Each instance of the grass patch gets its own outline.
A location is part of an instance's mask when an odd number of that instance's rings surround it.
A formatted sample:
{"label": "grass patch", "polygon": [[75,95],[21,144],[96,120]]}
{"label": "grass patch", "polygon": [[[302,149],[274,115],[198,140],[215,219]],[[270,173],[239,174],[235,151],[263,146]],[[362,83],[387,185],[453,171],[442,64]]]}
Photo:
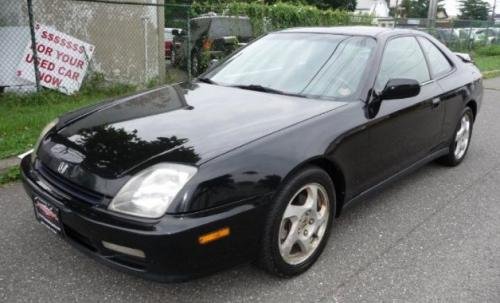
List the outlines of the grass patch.
{"label": "grass patch", "polygon": [[473,54],[473,58],[477,67],[480,69],[485,79],[486,78],[491,78],[495,77],[500,76],[500,45],[491,45],[474,49]]}
{"label": "grass patch", "polygon": [[485,71],[500,70],[500,55],[496,55],[498,56],[478,56],[474,57],[474,60],[476,64],[481,71]]}
{"label": "grass patch", "polygon": [[5,184],[19,180],[21,176],[20,170],[19,166],[15,166],[8,169],[8,170],[2,173],[0,173],[0,186],[4,185]]}
{"label": "grass patch", "polygon": [[490,46],[481,47],[474,50],[474,52],[476,55],[483,56],[500,56],[500,45],[488,45]]}
{"label": "grass patch", "polygon": [[122,95],[135,91],[135,87],[127,85],[121,85],[105,86],[101,84],[101,80],[90,79],[82,89],[77,93],[70,96],[51,90],[44,90],[40,92],[27,94],[7,93],[0,94],[0,159],[19,154],[31,148],[36,141],[42,128],[49,122],[58,116],[66,112],[85,106],[97,103],[105,99]]}

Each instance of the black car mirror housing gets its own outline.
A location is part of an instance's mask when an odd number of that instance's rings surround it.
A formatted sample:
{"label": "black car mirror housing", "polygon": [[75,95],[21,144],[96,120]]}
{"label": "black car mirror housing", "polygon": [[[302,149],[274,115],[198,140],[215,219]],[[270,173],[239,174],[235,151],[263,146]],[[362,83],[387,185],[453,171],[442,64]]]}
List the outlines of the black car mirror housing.
{"label": "black car mirror housing", "polygon": [[400,99],[408,98],[416,96],[420,93],[420,85],[417,80],[409,79],[392,79],[389,80],[379,96],[381,100],[385,100]]}

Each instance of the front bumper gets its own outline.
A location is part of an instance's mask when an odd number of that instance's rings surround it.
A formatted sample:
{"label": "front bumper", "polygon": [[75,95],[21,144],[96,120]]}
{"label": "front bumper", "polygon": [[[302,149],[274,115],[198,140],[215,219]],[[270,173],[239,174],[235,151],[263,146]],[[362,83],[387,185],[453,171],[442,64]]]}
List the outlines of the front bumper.
{"label": "front bumper", "polygon": [[[24,158],[21,164],[22,178],[25,189],[31,198],[37,197],[55,206],[59,209],[62,226],[61,236],[74,246],[101,262],[120,270],[154,280],[167,282],[185,280],[204,275],[247,261],[255,256],[260,238],[262,223],[259,218],[263,218],[263,203],[266,198],[254,198],[232,204],[221,209],[182,215],[166,215],[158,220],[134,223],[112,215],[104,209],[99,209],[98,205],[86,204],[59,192],[56,186],[47,182],[33,167],[29,156]],[[199,244],[198,240],[201,235],[209,233],[224,227],[230,227],[230,235],[213,242],[203,245]],[[143,251],[146,258],[135,257],[107,249],[103,246],[102,241]]]}

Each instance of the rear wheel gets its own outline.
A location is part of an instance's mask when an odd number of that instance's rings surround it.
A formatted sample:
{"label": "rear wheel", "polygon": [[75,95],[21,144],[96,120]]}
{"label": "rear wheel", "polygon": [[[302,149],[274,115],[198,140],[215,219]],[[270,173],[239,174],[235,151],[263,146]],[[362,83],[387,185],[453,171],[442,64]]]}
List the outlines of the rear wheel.
{"label": "rear wheel", "polygon": [[450,166],[455,166],[461,163],[465,157],[469,147],[472,134],[473,123],[474,121],[474,116],[471,108],[466,107],[463,111],[460,119],[457,125],[453,138],[449,148],[449,153],[443,157],[439,159],[439,162],[445,165]]}
{"label": "rear wheel", "polygon": [[315,167],[309,167],[293,175],[279,192],[266,220],[259,262],[264,269],[273,274],[284,277],[297,275],[307,270],[317,259],[325,247],[328,238],[335,213],[336,204],[334,186],[328,174],[322,169]]}

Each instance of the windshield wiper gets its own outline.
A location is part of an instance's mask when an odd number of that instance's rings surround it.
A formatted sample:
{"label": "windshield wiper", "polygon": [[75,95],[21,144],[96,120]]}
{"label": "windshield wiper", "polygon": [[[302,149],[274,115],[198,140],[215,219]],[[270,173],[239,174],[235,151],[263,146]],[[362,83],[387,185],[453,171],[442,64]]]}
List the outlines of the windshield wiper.
{"label": "windshield wiper", "polygon": [[275,89],[267,87],[260,85],[252,84],[248,84],[250,85],[231,85],[231,87],[235,87],[243,89],[257,91],[275,94],[292,96],[303,97],[305,97],[303,95],[292,93],[290,93]]}
{"label": "windshield wiper", "polygon": [[203,78],[197,78],[198,81],[210,84],[213,84],[215,85],[218,84],[209,78],[207,78],[201,77]]}

